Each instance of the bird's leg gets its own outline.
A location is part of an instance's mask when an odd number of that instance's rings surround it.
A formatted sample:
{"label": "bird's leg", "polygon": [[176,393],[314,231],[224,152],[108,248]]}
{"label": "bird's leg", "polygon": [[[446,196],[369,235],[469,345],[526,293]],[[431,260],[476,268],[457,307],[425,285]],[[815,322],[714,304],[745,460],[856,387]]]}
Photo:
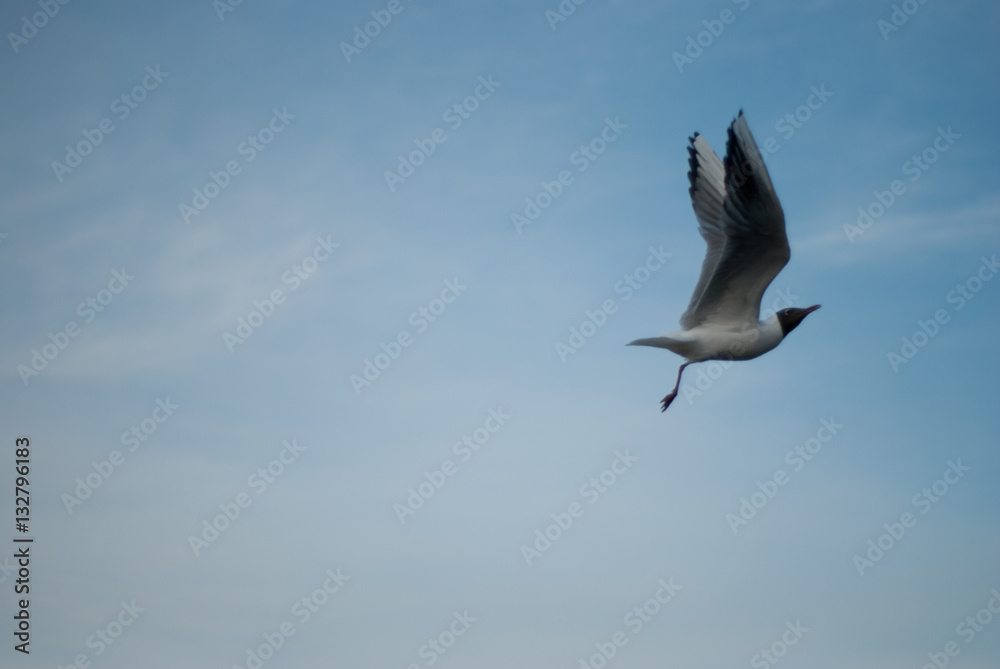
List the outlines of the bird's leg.
{"label": "bird's leg", "polygon": [[676,397],[679,387],[681,376],[684,370],[691,362],[686,362],[680,366],[676,383],[674,388],[668,395],[663,398],[661,411],[665,412],[672,402]]}

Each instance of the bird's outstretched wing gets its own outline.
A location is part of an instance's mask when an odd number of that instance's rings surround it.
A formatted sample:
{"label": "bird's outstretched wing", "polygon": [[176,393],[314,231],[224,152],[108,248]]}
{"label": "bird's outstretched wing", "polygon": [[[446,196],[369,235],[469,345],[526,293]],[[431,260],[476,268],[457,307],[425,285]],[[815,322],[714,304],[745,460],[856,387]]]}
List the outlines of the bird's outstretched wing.
{"label": "bird's outstretched wing", "polygon": [[690,193],[700,232],[708,245],[700,276],[688,307],[680,321],[683,328],[689,329],[708,322],[740,328],[744,323],[757,323],[762,295],[768,285],[787,263],[790,257],[783,212],[763,161],[742,111],[729,128],[725,161],[720,161],[705,139],[696,133],[691,139],[689,165]]}

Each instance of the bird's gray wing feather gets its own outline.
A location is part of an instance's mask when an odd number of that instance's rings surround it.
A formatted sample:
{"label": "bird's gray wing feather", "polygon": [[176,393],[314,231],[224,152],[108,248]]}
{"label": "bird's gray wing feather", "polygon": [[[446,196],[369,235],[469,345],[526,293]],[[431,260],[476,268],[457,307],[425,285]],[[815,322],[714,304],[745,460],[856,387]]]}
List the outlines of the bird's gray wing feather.
{"label": "bird's gray wing feather", "polygon": [[722,225],[725,194],[725,170],[722,162],[706,140],[696,132],[690,139],[689,154],[689,192],[699,226],[699,231],[706,243],[707,249],[700,275],[688,307],[681,319],[682,327],[689,328],[701,297],[714,273],[721,256],[726,237],[725,231]]}
{"label": "bird's gray wing feather", "polygon": [[707,251],[701,274],[690,303],[680,321],[686,330],[708,322],[739,328],[745,323],[756,324],[763,292],[788,261],[790,257],[783,212],[762,158],[742,112],[729,128],[725,161],[721,163],[702,136],[693,136],[690,148],[690,192],[700,231],[707,244]]}

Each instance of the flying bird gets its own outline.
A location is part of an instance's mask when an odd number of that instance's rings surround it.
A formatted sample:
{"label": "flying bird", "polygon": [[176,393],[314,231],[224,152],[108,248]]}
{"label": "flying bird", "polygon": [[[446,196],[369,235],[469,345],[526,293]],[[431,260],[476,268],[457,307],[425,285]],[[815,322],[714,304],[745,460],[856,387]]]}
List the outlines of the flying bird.
{"label": "flying bird", "polygon": [[722,162],[703,137],[697,133],[689,139],[689,191],[701,234],[708,247],[698,281],[689,304],[680,320],[681,330],[650,338],[637,339],[628,344],[664,348],[684,357],[687,361],[679,367],[675,388],[661,401],[664,412],[676,397],[684,368],[693,363],[714,360],[746,360],[755,358],[773,349],[811,313],[821,306],[782,309],[762,322],[759,318],[761,298],[766,288],[789,261],[790,255],[783,211],[760,153],[742,111],[729,127],[725,158]]}

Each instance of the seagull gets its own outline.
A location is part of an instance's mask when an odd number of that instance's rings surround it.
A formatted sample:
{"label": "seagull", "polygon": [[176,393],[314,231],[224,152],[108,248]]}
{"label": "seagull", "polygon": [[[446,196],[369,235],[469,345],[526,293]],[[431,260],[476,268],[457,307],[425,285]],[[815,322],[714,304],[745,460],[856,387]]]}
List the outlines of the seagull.
{"label": "seagull", "polygon": [[760,153],[742,111],[729,127],[725,158],[722,162],[699,132],[689,139],[689,191],[701,235],[706,242],[707,250],[698,281],[689,304],[680,320],[681,330],[650,338],[637,339],[628,344],[667,349],[687,359],[679,368],[675,388],[661,401],[662,411],[666,411],[678,393],[682,373],[689,364],[713,360],[750,360],[772,350],[811,313],[821,306],[782,309],[763,321],[759,320],[763,292],[790,259],[783,211]]}

